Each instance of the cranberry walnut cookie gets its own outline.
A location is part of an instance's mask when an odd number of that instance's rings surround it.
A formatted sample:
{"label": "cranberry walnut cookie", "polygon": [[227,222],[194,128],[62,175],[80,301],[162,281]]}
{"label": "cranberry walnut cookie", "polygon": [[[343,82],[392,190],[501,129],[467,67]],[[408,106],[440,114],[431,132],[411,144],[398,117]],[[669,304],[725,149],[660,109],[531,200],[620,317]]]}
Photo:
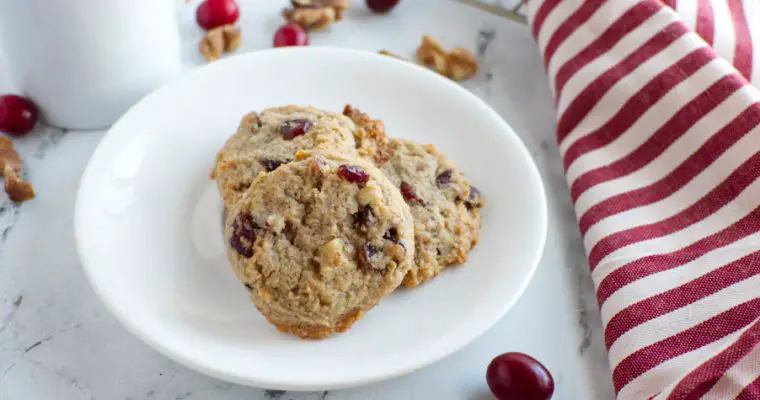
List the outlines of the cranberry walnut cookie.
{"label": "cranberry walnut cookie", "polygon": [[380,164],[384,161],[385,147],[387,143],[382,122],[371,118],[347,104],[342,114],[323,111],[313,107],[305,107],[290,105],[265,109],[261,113],[251,112],[242,119],[237,130],[225,143],[221,150],[217,153],[215,166],[210,176],[216,181],[225,204],[232,205],[260,173],[272,171],[278,167],[293,160],[296,152],[300,150],[333,150],[350,154],[358,153],[361,157],[371,159],[376,163]]}
{"label": "cranberry walnut cookie", "polygon": [[295,160],[255,179],[236,204],[230,208],[225,230],[229,258],[236,275],[249,290],[251,300],[265,317],[281,331],[292,333],[303,338],[318,339],[346,330],[384,297],[398,287],[411,267],[414,254],[414,230],[410,209],[395,186],[371,163],[360,158],[335,152],[297,152]]}
{"label": "cranberry walnut cookie", "polygon": [[399,139],[390,139],[388,150],[390,157],[388,161],[382,168],[387,177],[394,183],[410,207],[415,227],[415,254],[414,265],[405,278],[403,284],[408,287],[414,287],[436,276],[447,266],[464,263],[470,250],[476,245],[481,225],[480,209],[484,204],[484,200],[479,191],[471,185],[462,172],[444,155],[436,150],[435,146],[418,144],[412,141]]}
{"label": "cranberry walnut cookie", "polygon": [[234,204],[251,183],[260,173],[272,171],[281,165],[291,162],[297,150],[320,149],[350,150],[356,148],[353,133],[357,129],[355,124],[348,118],[340,114],[325,112],[313,107],[291,106],[264,109],[261,113],[252,112],[243,117],[236,132],[226,142],[216,157],[216,164],[210,176],[215,179],[222,198],[228,206]]}

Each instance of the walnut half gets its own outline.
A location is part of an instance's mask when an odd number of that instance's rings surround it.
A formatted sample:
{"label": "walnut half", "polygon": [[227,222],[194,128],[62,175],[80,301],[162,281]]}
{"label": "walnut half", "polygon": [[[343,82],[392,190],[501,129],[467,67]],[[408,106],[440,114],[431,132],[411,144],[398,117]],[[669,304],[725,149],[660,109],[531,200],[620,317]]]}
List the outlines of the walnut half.
{"label": "walnut half", "polygon": [[289,23],[295,23],[301,25],[304,29],[318,31],[325,30],[334,22],[342,20],[344,14],[350,4],[350,0],[291,0],[292,8],[283,9],[283,15]]}
{"label": "walnut half", "polygon": [[334,9],[330,7],[297,7],[283,10],[283,17],[290,23],[294,23],[300,25],[305,29],[319,31],[326,30],[336,19],[336,13]]}
{"label": "walnut half", "polygon": [[421,43],[417,49],[416,54],[417,59],[423,64],[448,77],[453,80],[458,81],[464,80],[472,77],[476,75],[479,69],[479,63],[468,49],[460,48],[455,48],[450,51],[446,51],[439,41],[434,39],[428,35],[424,35]]}
{"label": "walnut half", "polygon": [[20,177],[23,164],[21,158],[14,148],[11,140],[4,136],[0,136],[0,172],[4,178],[5,182],[5,191],[14,202],[21,202],[29,200],[35,197],[35,193],[32,186]]}
{"label": "walnut half", "polygon": [[239,48],[241,42],[240,29],[231,24],[225,25],[209,30],[199,44],[199,50],[208,63],[219,59],[224,52],[232,52]]}

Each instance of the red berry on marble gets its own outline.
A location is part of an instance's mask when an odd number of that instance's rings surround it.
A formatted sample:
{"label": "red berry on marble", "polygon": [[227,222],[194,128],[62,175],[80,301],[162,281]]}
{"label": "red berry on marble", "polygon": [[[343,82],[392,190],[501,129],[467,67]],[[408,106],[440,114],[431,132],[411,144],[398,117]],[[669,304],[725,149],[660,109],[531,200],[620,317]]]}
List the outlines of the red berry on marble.
{"label": "red berry on marble", "polygon": [[239,8],[235,0],[206,0],[196,9],[196,20],[199,26],[206,30],[209,30],[227,24],[233,24],[239,19]]}
{"label": "red berry on marble", "polygon": [[307,32],[299,24],[288,24],[279,28],[274,35],[274,47],[303,46],[310,44]]}
{"label": "red berry on marble", "polygon": [[342,179],[349,182],[362,184],[367,182],[370,178],[366,171],[362,168],[357,166],[340,165],[336,174]]}
{"label": "red berry on marble", "polygon": [[547,400],[551,398],[554,390],[553,378],[547,369],[539,362],[526,354],[518,353],[505,353],[494,358],[487,368],[486,379],[489,387],[493,394],[500,400],[511,400],[515,399],[526,400]]}
{"label": "red berry on marble", "polygon": [[16,95],[4,95],[0,97],[0,130],[12,136],[20,136],[25,134],[33,129],[38,119],[38,110],[35,104],[30,100],[24,97]]}
{"label": "red berry on marble", "polygon": [[379,13],[385,13],[389,11],[395,7],[399,2],[399,0],[366,0],[367,6],[373,11]]}

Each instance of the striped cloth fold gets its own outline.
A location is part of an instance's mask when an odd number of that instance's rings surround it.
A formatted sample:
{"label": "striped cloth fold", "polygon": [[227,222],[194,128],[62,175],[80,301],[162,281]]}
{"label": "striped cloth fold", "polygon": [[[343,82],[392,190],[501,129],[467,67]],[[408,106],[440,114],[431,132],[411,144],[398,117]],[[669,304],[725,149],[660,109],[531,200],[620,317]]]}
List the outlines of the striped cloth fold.
{"label": "striped cloth fold", "polygon": [[760,44],[760,0],[681,0],[677,1],[589,0],[532,0],[527,3],[531,28],[543,57],[557,109],[557,138],[597,294],[617,399],[760,399],[760,129],[760,50],[753,51],[753,38]]}

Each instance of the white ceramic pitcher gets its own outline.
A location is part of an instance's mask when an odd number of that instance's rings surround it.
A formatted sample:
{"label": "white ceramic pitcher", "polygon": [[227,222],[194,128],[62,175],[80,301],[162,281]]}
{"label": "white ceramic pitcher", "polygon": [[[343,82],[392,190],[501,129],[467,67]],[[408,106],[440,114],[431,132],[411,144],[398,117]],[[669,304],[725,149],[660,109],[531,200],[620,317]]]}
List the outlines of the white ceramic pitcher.
{"label": "white ceramic pitcher", "polygon": [[73,129],[94,129],[108,127],[135,102],[169,78],[181,72],[180,41],[177,23],[177,2],[173,0],[0,0],[0,43],[16,87],[38,105],[45,121],[56,126]]}

